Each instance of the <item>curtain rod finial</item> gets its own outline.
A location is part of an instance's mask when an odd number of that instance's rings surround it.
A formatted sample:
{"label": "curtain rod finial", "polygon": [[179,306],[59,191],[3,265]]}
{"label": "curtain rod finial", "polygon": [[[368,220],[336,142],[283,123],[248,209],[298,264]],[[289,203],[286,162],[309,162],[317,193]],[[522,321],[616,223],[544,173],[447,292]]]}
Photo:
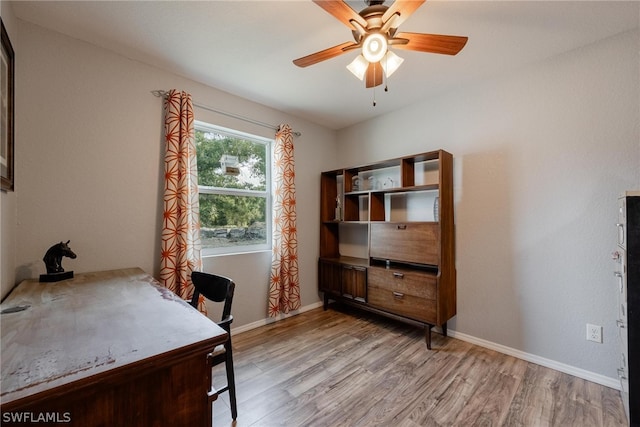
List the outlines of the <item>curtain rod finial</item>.
{"label": "curtain rod finial", "polygon": [[167,95],[167,91],[161,90],[152,90],[151,92],[154,96],[159,97],[164,97]]}

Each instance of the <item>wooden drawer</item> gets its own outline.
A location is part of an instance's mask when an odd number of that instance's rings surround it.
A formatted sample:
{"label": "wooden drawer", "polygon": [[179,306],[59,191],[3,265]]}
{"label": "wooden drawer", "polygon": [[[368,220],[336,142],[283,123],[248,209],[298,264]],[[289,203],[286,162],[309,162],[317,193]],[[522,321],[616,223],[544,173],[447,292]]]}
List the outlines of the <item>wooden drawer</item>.
{"label": "wooden drawer", "polygon": [[432,324],[436,324],[437,316],[436,296],[437,292],[437,281],[435,275],[422,272],[379,268],[371,267],[368,271],[368,303],[372,306],[406,317]]}
{"label": "wooden drawer", "polygon": [[388,269],[376,267],[369,267],[368,285],[418,297],[432,300],[436,300],[436,286],[437,280],[435,275],[420,271],[414,271],[406,269]]}
{"label": "wooden drawer", "polygon": [[439,223],[392,223],[371,223],[370,257],[412,263],[435,265],[439,265]]}

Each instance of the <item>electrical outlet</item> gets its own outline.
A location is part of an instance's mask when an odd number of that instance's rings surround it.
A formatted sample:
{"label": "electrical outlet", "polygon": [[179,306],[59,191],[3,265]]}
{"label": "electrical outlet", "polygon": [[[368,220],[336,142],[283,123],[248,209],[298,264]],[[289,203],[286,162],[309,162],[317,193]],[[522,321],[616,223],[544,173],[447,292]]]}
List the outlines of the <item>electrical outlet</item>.
{"label": "electrical outlet", "polygon": [[602,343],[602,326],[590,324],[586,324],[586,339],[593,342]]}

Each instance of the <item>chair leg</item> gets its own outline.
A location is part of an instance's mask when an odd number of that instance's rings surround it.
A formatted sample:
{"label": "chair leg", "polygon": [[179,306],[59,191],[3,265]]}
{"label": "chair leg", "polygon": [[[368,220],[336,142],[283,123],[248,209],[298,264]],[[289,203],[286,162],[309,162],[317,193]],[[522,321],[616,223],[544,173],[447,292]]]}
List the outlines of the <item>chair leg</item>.
{"label": "chair leg", "polygon": [[233,364],[232,347],[229,339],[228,344],[226,351],[226,359],[225,363],[229,395],[231,408],[232,419],[236,421],[237,415],[237,411],[236,394],[234,373]]}

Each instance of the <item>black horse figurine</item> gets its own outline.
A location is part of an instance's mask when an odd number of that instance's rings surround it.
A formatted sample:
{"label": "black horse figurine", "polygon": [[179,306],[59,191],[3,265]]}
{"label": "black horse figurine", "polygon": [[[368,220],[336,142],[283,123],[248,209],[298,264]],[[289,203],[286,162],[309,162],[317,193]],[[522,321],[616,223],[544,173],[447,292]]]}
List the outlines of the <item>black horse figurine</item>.
{"label": "black horse figurine", "polygon": [[68,245],[70,243],[70,239],[66,243],[62,242],[54,245],[48,249],[43,259],[45,263],[47,271],[47,274],[61,273],[65,271],[62,267],[61,262],[63,257],[68,257],[72,259],[76,259],[76,254],[72,251]]}

